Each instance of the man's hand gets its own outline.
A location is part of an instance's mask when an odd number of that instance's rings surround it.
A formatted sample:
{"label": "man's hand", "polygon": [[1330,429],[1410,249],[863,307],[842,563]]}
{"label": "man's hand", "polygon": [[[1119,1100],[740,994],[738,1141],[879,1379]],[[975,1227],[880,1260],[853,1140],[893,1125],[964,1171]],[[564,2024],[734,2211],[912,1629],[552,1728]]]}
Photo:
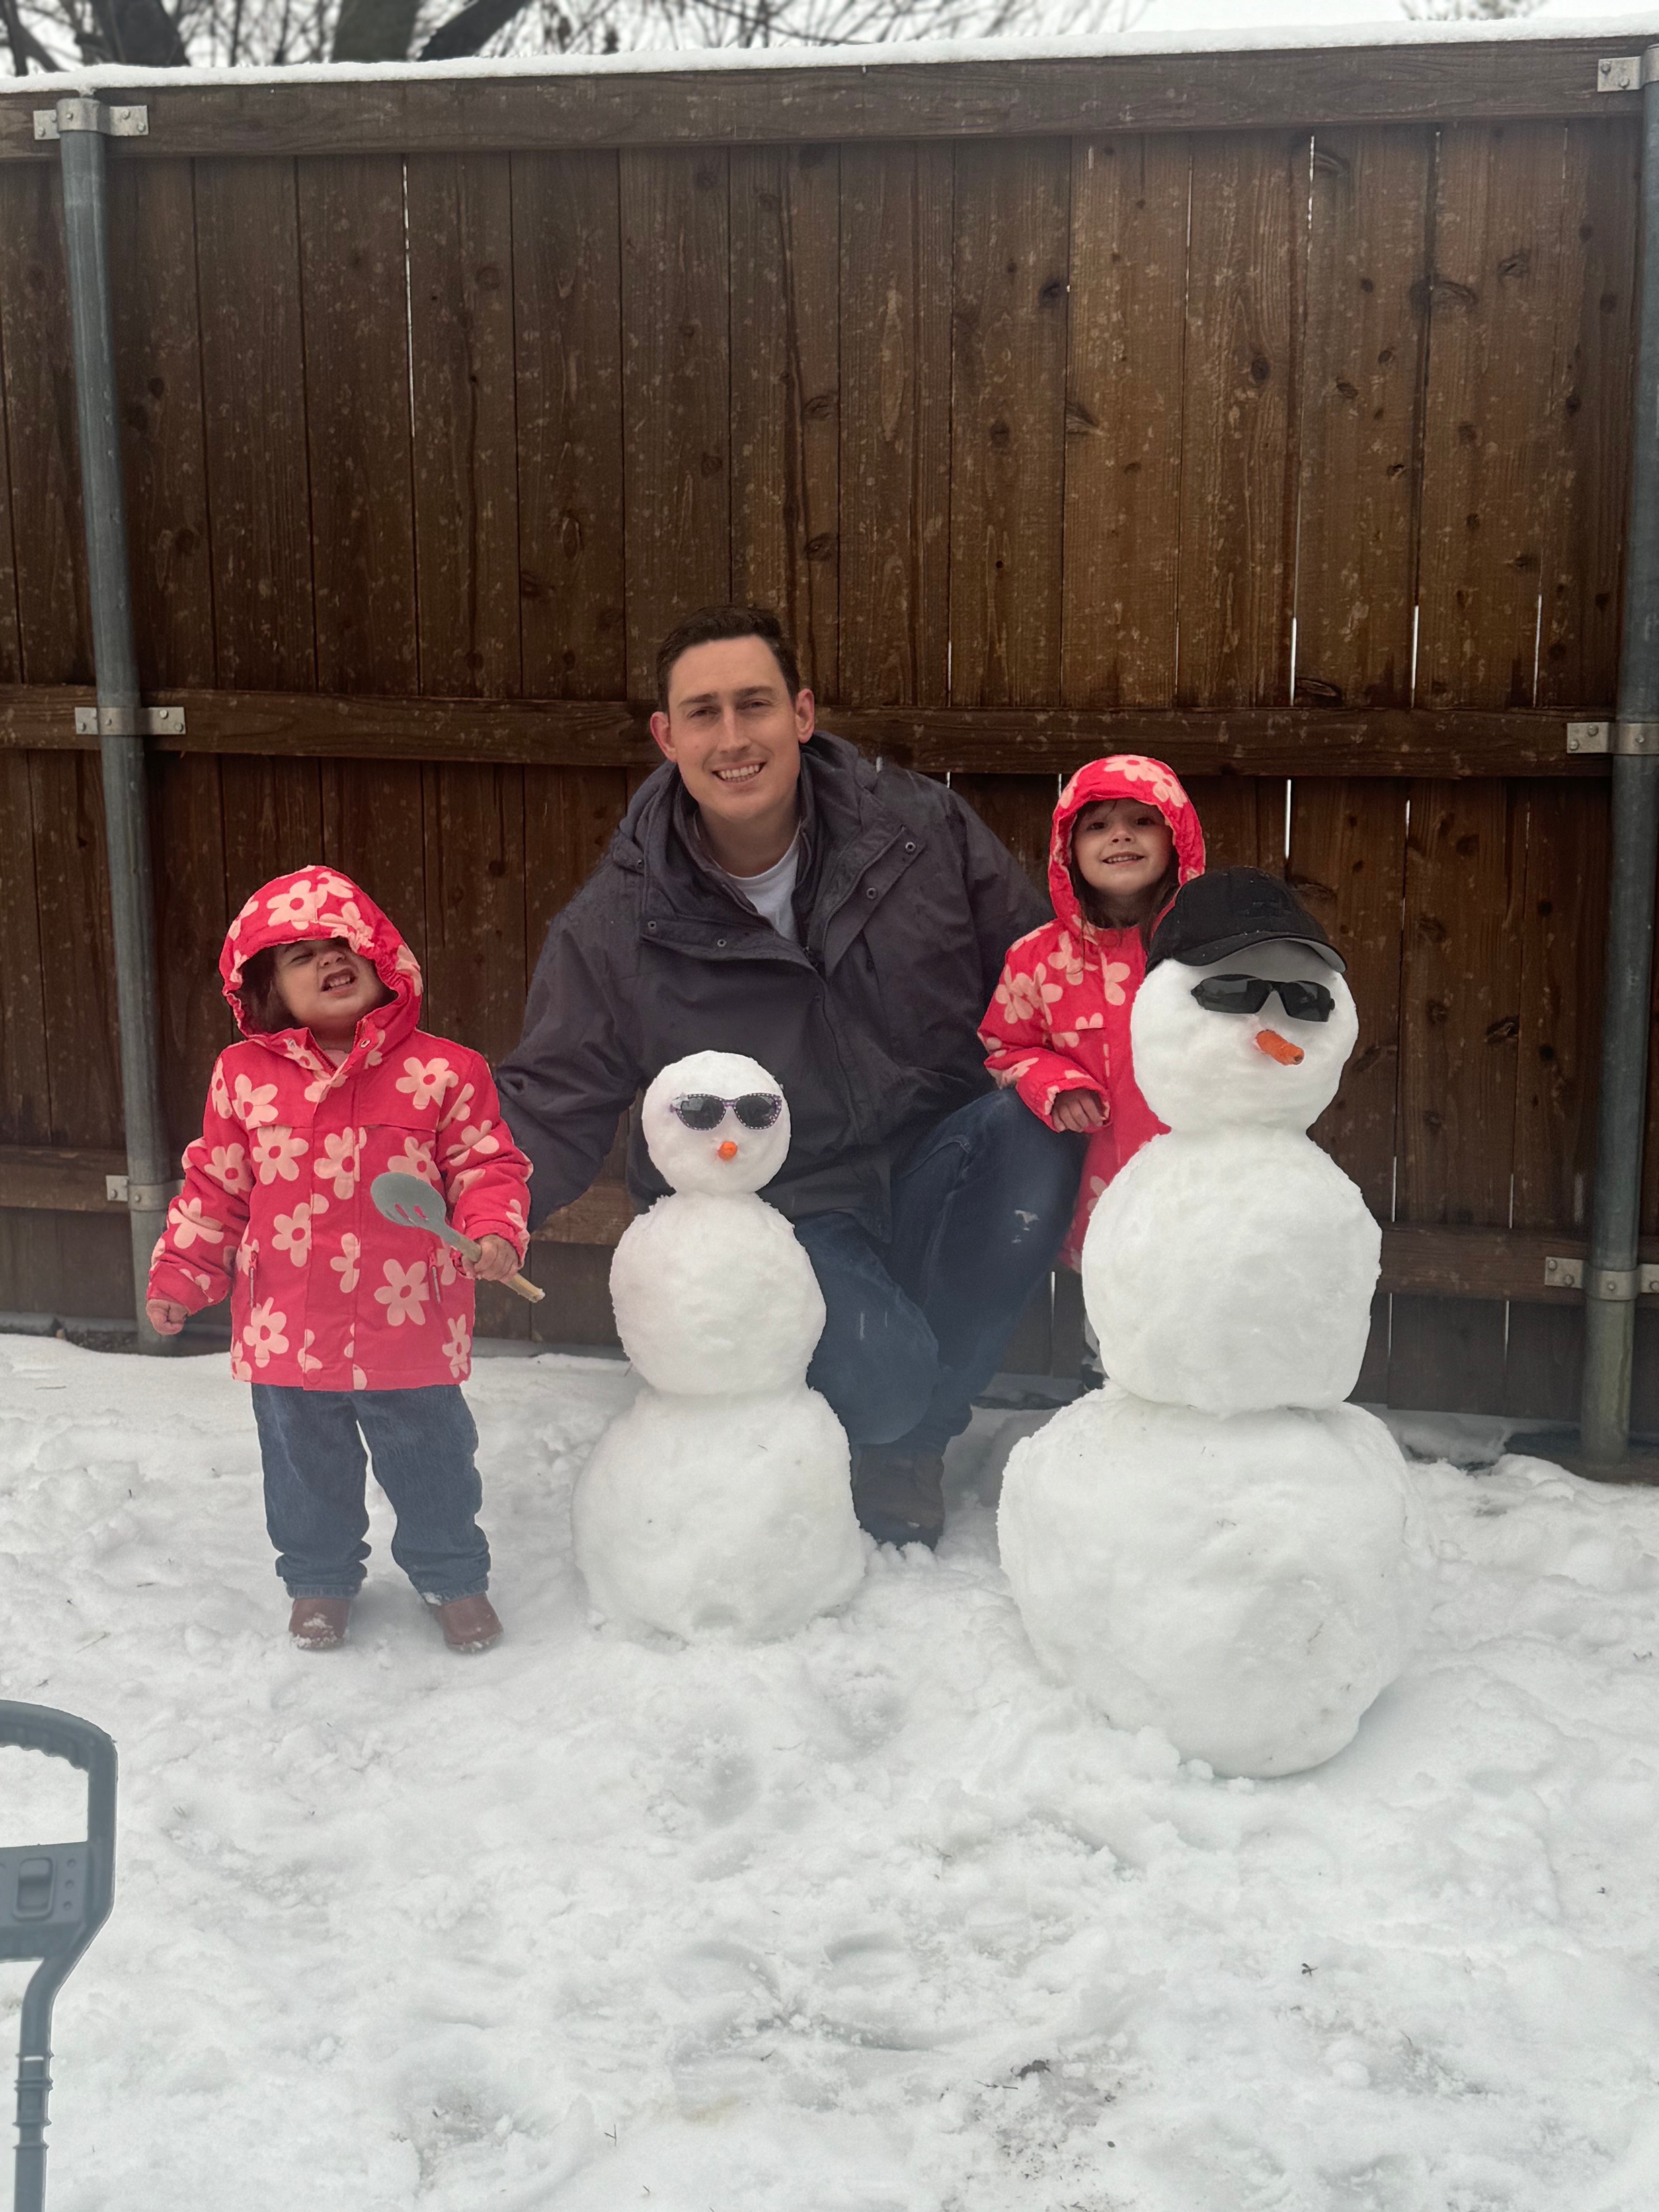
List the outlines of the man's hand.
{"label": "man's hand", "polygon": [[519,1270],[520,1263],[516,1250],[511,1243],[498,1235],[489,1234],[482,1238],[479,1255],[475,1261],[462,1261],[466,1273],[475,1279],[495,1282],[505,1281]]}
{"label": "man's hand", "polygon": [[1055,1099],[1050,1116],[1052,1125],[1057,1129],[1077,1133],[1088,1133],[1103,1126],[1106,1118],[1102,1098],[1094,1090],[1072,1089],[1064,1091]]}
{"label": "man's hand", "polygon": [[177,1301],[164,1299],[147,1299],[145,1310],[147,1318],[152,1328],[161,1336],[171,1336],[179,1333],[187,1316],[187,1309]]}

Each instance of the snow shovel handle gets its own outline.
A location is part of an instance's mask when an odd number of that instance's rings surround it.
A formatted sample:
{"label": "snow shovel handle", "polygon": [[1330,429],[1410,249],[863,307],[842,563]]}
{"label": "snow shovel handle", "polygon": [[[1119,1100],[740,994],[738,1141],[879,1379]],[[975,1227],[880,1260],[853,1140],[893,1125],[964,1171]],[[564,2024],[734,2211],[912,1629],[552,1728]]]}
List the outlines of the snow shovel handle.
{"label": "snow shovel handle", "polygon": [[[528,1279],[522,1273],[516,1272],[503,1280],[505,1286],[529,1303],[541,1303],[546,1293]],[[476,1264],[482,1253],[481,1243],[451,1228],[456,1248],[468,1259]]]}

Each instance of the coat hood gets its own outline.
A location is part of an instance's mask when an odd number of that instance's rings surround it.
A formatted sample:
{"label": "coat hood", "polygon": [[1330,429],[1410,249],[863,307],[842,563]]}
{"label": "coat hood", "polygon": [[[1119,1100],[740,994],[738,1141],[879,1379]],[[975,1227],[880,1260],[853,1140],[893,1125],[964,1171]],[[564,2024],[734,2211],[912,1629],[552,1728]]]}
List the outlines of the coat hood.
{"label": "coat hood", "polygon": [[[369,958],[394,1001],[363,1018],[379,1031],[374,1048],[396,1042],[416,1025],[422,995],[421,975],[416,959],[392,921],[359,886],[335,869],[316,864],[270,880],[251,896],[230,926],[219,961],[224,994],[243,1035],[295,1056],[295,1045],[307,1034],[298,1029],[271,1033],[250,1030],[245,1019],[240,986],[246,963],[260,950],[302,939],[340,938],[356,952]],[[360,1023],[359,1044],[365,1042]]]}
{"label": "coat hood", "polygon": [[1092,761],[1078,771],[1063,787],[1054,814],[1048,868],[1048,886],[1055,917],[1072,928],[1088,928],[1070,874],[1073,827],[1082,811],[1104,799],[1127,799],[1152,803],[1171,830],[1181,885],[1204,872],[1205,842],[1197,814],[1177,777],[1164,763],[1146,757],[1121,754]]}

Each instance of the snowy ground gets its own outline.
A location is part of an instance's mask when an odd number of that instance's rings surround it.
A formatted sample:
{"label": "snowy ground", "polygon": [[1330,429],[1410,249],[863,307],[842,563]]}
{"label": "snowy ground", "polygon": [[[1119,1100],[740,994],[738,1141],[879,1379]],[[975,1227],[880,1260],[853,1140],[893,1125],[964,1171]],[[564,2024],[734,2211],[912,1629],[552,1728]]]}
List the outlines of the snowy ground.
{"label": "snowy ground", "polygon": [[[1437,1533],[1438,1588],[1429,1641],[1347,1753],[1314,1776],[1252,1787],[1182,1767],[1160,1740],[1114,1735],[1036,1671],[997,1565],[990,1489],[997,1416],[957,1448],[957,1506],[940,1556],[880,1554],[846,1613],[769,1650],[650,1648],[595,1632],[568,1561],[568,1488],[586,1452],[632,1386],[621,1366],[592,1359],[490,1360],[472,1382],[507,1643],[488,1656],[453,1658],[386,1559],[384,1516],[351,1649],[320,1658],[291,1651],[264,1534],[247,1395],[214,1357],[166,1364],[0,1338],[0,1694],[68,1707],[109,1728],[123,1760],[117,1911],[58,2002],[52,2212],[1637,2212],[1659,2188],[1659,1494],[1600,1489],[1519,1456],[1477,1478],[1440,1464],[1419,1470]],[[0,1844],[79,1833],[79,1777],[31,1754],[0,1752]],[[23,1967],[0,1966],[0,2081],[9,2076]]]}

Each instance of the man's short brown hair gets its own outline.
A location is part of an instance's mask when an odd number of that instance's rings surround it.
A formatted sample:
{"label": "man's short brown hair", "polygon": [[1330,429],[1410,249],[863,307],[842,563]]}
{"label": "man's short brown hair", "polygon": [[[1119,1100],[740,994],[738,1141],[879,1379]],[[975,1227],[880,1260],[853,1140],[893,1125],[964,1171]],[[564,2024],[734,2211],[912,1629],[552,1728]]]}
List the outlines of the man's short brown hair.
{"label": "man's short brown hair", "polygon": [[784,678],[792,702],[802,688],[796,653],[775,612],[765,607],[729,605],[703,608],[686,617],[668,633],[658,647],[655,662],[657,702],[660,712],[667,713],[669,681],[674,665],[686,651],[706,643],[755,636],[762,640],[771,652]]}

